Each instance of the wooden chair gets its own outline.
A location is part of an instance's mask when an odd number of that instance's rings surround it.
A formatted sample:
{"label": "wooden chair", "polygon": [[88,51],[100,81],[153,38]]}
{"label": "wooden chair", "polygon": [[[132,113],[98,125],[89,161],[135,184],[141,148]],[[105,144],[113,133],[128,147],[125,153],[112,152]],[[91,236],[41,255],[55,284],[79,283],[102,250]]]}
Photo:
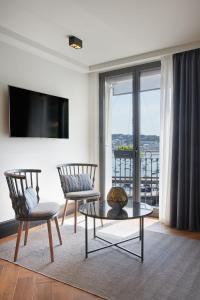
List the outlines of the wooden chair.
{"label": "wooden chair", "polygon": [[[74,200],[75,204],[74,215],[74,233],[76,233],[77,229],[77,217],[78,201],[83,200],[88,200],[99,199],[100,195],[100,193],[95,191],[94,187],[96,168],[99,167],[95,164],[75,163],[69,163],[67,164],[62,164],[57,166],[58,171],[61,185],[65,199],[66,200],[62,219],[62,225],[63,225],[66,212],[67,208],[68,200]],[[72,177],[77,175],[79,176],[81,174],[87,174],[91,182],[91,188],[86,190],[83,189],[79,190],[76,185],[76,189],[73,189],[71,185],[65,180],[67,175],[67,177],[73,176]]]}
{"label": "wooden chair", "polygon": [[39,195],[38,174],[41,173],[41,170],[31,169],[19,169],[17,170],[6,171],[4,174],[6,178],[12,203],[12,206],[15,212],[16,218],[19,222],[18,232],[17,236],[15,252],[14,257],[14,261],[18,260],[17,259],[20,241],[23,228],[23,225],[25,225],[25,230],[24,245],[28,244],[27,243],[28,233],[29,227],[29,223],[33,221],[46,221],[47,223],[49,241],[51,261],[52,263],[54,260],[53,243],[51,227],[51,220],[55,220],[56,227],[59,239],[60,245],[62,245],[62,241],[60,232],[58,222],[57,216],[59,211],[59,205],[53,202],[49,202],[39,203]]}

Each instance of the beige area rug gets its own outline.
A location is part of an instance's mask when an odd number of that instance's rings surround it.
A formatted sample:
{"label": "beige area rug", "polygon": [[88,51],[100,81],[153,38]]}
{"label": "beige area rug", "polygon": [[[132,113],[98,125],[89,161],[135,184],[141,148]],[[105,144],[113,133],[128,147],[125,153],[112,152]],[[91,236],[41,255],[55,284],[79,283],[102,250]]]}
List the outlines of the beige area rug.
{"label": "beige area rug", "polygon": [[[31,233],[26,248],[22,245],[19,253],[18,264],[27,268],[46,275],[53,278],[102,297],[106,299],[133,300],[186,300],[190,299],[193,300],[200,299],[200,241],[155,232],[145,229],[145,253],[144,262],[142,263],[136,258],[118,249],[110,248],[90,255],[86,261],[84,257],[85,246],[84,239],[84,224],[80,218],[77,235],[73,234],[73,227],[72,220],[67,221],[61,229],[63,241],[63,245],[59,246],[55,228],[53,228],[55,257],[55,263],[50,263],[47,233],[46,228]],[[103,229],[99,227],[98,234],[105,238],[113,241],[130,237],[135,229],[134,221],[123,221],[106,223]],[[0,258],[5,259],[12,262],[14,249],[15,245],[15,241],[10,241],[0,245]],[[90,230],[89,237],[89,245],[90,249],[105,245],[105,242],[94,241],[92,237],[92,230]],[[131,250],[139,251],[140,243],[136,240],[126,243],[126,247]]]}

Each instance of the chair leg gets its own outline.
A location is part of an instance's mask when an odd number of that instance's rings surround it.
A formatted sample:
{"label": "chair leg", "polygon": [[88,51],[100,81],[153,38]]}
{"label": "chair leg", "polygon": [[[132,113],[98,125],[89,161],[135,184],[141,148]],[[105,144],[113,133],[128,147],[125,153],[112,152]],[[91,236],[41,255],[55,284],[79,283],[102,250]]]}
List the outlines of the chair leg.
{"label": "chair leg", "polygon": [[64,222],[64,221],[66,213],[68,201],[67,199],[64,207],[64,210],[62,218],[62,223],[61,223],[63,226]]}
{"label": "chair leg", "polygon": [[55,220],[55,222],[57,231],[59,239],[60,245],[62,245],[62,240],[61,236],[58,222],[58,218],[56,216],[54,220]]}
{"label": "chair leg", "polygon": [[75,201],[74,216],[74,233],[78,232],[77,231],[77,205],[78,201],[76,199]]}
{"label": "chair leg", "polygon": [[25,231],[24,242],[24,246],[28,245],[27,244],[28,234],[29,226],[29,222],[27,222],[29,221],[25,222]]}
{"label": "chair leg", "polygon": [[51,220],[48,220],[47,223],[48,230],[49,244],[50,250],[51,262],[54,262],[54,258],[53,243],[52,235],[51,226]]}
{"label": "chair leg", "polygon": [[17,236],[16,245],[14,257],[14,262],[16,262],[18,254],[19,247],[21,236],[21,235],[23,228],[23,221],[20,221],[18,228],[18,232]]}

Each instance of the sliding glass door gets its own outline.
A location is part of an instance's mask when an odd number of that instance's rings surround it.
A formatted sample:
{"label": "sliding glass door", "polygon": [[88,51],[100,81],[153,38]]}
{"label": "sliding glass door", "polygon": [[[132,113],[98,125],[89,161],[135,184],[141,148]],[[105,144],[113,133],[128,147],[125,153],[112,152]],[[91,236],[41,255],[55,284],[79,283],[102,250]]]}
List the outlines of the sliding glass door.
{"label": "sliding glass door", "polygon": [[139,142],[140,156],[140,191],[141,201],[149,204],[155,207],[159,207],[159,153],[160,131],[160,69],[155,69],[153,70],[145,70],[140,73],[140,88],[139,92],[140,110],[140,138]]}
{"label": "sliding glass door", "polygon": [[111,90],[110,97],[111,108],[111,125],[110,132],[107,134],[111,135],[112,143],[112,186],[122,186],[131,197],[133,195],[134,185],[134,171],[135,159],[133,149],[133,134],[134,136],[133,121],[134,116],[133,107],[133,77],[132,73],[110,78],[110,86]]}
{"label": "sliding glass door", "polygon": [[158,204],[158,200],[159,190],[158,186],[159,178],[158,174],[159,170],[159,119],[160,115],[159,111],[160,63],[154,63],[106,73],[100,75],[100,174],[101,191],[105,197],[112,186],[119,186],[124,188],[129,196],[135,201],[151,202],[154,206],[153,197],[157,197],[156,204]]}

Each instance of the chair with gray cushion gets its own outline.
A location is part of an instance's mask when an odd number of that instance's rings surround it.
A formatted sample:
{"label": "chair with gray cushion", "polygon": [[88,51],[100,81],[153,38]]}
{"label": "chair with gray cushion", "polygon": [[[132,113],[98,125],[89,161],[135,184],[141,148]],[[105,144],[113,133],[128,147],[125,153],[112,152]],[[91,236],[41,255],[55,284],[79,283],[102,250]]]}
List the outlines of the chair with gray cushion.
{"label": "chair with gray cushion", "polygon": [[62,221],[62,225],[63,225],[66,212],[67,208],[68,200],[74,200],[75,204],[74,215],[74,231],[76,234],[77,226],[77,215],[78,201],[83,200],[96,200],[100,198],[100,193],[94,190],[95,175],[97,166],[96,164],[72,163],[67,164],[62,164],[57,167],[60,179],[60,181],[64,196],[66,201],[65,204]]}
{"label": "chair with gray cushion", "polygon": [[25,224],[25,230],[24,245],[28,244],[27,243],[28,234],[29,226],[30,222],[39,221],[46,221],[47,223],[49,240],[51,261],[53,262],[54,260],[53,244],[51,226],[51,220],[55,220],[56,227],[59,239],[60,245],[62,245],[62,241],[59,228],[57,216],[59,211],[59,205],[54,202],[49,202],[39,203],[39,195],[38,174],[41,173],[41,170],[31,169],[21,169],[17,170],[6,171],[4,174],[6,178],[8,186],[13,209],[14,209],[16,218],[19,222],[18,232],[14,257],[14,261],[18,260],[17,259],[19,247],[23,227]]}

